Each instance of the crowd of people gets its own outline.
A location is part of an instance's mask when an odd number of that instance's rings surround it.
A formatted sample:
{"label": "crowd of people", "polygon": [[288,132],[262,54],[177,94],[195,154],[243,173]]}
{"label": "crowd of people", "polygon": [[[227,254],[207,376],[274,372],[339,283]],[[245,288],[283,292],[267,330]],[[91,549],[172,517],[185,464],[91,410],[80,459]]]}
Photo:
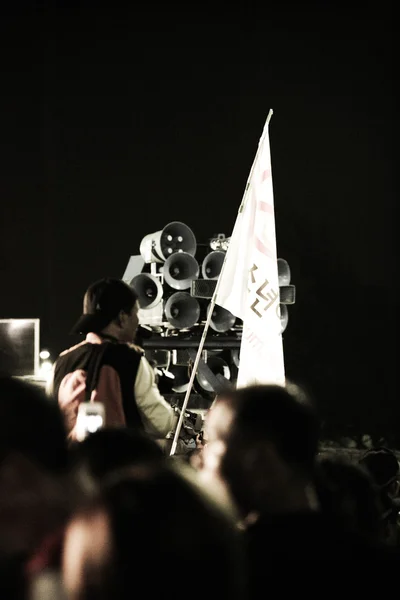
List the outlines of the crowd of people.
{"label": "crowd of people", "polygon": [[[388,448],[371,448],[356,463],[320,455],[320,427],[316,405],[297,384],[252,386],[220,392],[207,412],[202,440],[192,454],[170,455],[166,441],[179,416],[158,391],[154,374],[141,349],[132,344],[137,326],[137,300],[132,289],[121,281],[106,279],[91,285],[84,296],[84,313],[74,330],[86,335],[83,342],[61,354],[46,392],[3,371],[0,381],[0,598],[10,600],[122,600],[136,597],[251,600],[277,592],[322,593],[314,575],[323,572],[324,583],[343,592],[352,580],[359,593],[380,561],[399,560],[398,511],[399,465],[395,454]],[[80,407],[94,403],[104,406],[104,422],[96,431],[77,436]],[[343,575],[331,567],[335,561],[352,563]],[[385,568],[385,580],[396,571]]]}

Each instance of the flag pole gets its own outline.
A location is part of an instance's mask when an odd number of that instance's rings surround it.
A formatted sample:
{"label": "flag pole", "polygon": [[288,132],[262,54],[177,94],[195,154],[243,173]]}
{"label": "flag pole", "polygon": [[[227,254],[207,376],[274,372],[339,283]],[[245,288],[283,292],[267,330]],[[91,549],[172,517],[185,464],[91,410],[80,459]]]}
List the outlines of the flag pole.
{"label": "flag pole", "polygon": [[[170,452],[170,456],[174,455],[177,447],[177,443],[181,429],[186,409],[190,396],[204,344],[211,321],[213,312],[216,302],[217,295],[220,285],[228,252],[226,250],[223,263],[212,298],[210,304],[206,321],[199,345],[189,381],[181,411],[175,432]],[[268,130],[268,126],[273,113],[273,109],[270,109],[264,127],[262,134],[260,138],[257,150],[247,181],[241,204],[239,208],[238,214],[243,211],[255,164],[256,164],[259,152],[266,133]]]}

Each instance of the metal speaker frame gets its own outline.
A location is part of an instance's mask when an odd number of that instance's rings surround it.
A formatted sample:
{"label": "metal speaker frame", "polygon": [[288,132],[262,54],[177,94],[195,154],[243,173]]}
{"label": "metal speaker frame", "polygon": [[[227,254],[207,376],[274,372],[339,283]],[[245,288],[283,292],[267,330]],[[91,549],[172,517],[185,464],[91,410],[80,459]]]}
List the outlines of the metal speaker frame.
{"label": "metal speaker frame", "polygon": [[163,288],[160,279],[157,277],[148,273],[141,273],[133,278],[129,284],[137,294],[139,303],[141,309],[150,309],[154,307],[162,300],[163,294]]}
{"label": "metal speaker frame", "polygon": [[183,329],[190,328],[198,322],[201,310],[198,300],[186,292],[176,292],[169,297],[165,304],[164,310],[167,321],[174,327],[178,329]]}
{"label": "metal speaker frame", "polygon": [[177,366],[188,365],[189,361],[189,356],[187,350],[184,348],[180,348],[176,349],[172,349],[172,364]]}
{"label": "metal speaker frame", "polygon": [[145,263],[142,256],[140,255],[134,255],[130,257],[124,273],[122,277],[123,281],[129,284],[131,280],[142,272],[143,267]]}
{"label": "metal speaker frame", "polygon": [[221,272],[223,264],[225,259],[226,253],[220,250],[216,250],[207,254],[202,264],[202,275],[204,279],[213,280],[217,280]]}
{"label": "metal speaker frame", "polygon": [[281,304],[290,305],[294,304],[296,300],[296,286],[292,285],[285,285],[279,287],[280,302]]}
{"label": "metal speaker frame", "polygon": [[212,299],[216,286],[218,280],[204,279],[196,279],[191,282],[191,286],[190,293],[193,297],[208,299]]}
{"label": "metal speaker frame", "polygon": [[190,287],[193,280],[198,278],[200,269],[197,260],[190,253],[178,251],[180,252],[173,253],[165,262],[162,269],[164,280],[171,288],[178,290],[186,290]]}
{"label": "metal speaker frame", "polygon": [[197,248],[197,244],[195,236],[193,232],[188,226],[181,222],[177,221],[173,221],[166,225],[163,229],[147,235],[143,238],[140,244],[140,254],[146,263],[155,262],[161,263],[165,262],[170,255],[176,252],[182,251],[194,256]]}

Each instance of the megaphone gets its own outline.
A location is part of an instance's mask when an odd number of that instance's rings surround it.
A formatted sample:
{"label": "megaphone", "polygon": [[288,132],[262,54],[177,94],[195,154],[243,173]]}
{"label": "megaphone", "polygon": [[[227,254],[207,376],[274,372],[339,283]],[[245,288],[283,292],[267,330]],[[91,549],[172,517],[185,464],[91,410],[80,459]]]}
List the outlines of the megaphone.
{"label": "megaphone", "polygon": [[138,297],[138,301],[141,309],[150,309],[157,305],[161,300],[163,296],[163,288],[159,278],[153,275],[146,273],[141,273],[133,278],[130,283],[130,285],[136,293]]}
{"label": "megaphone", "polygon": [[[210,327],[215,331],[222,333],[227,331],[232,328],[237,318],[229,311],[215,304],[214,306],[210,323]],[[207,315],[208,315],[211,305],[210,303],[207,309]]]}
{"label": "megaphone", "polygon": [[223,265],[226,254],[225,252],[217,250],[209,253],[205,258],[202,264],[202,275],[204,279],[212,279],[210,280],[218,279]]}
{"label": "megaphone", "polygon": [[165,305],[165,315],[169,323],[178,329],[189,328],[196,324],[200,316],[200,306],[196,298],[185,292],[176,292],[169,297]]}
{"label": "megaphone", "polygon": [[288,324],[289,317],[288,310],[287,306],[284,304],[280,304],[278,305],[279,309],[279,314],[281,325],[281,332],[282,334],[285,330]]}
{"label": "megaphone", "polygon": [[162,368],[157,375],[157,384],[160,391],[163,394],[181,393],[186,392],[190,379],[187,366],[181,366],[171,365],[167,368]]}
{"label": "megaphone", "polygon": [[188,386],[190,378],[187,366],[180,366],[174,365],[169,368],[169,371],[174,378],[172,381],[172,391],[178,393],[182,393],[187,391]]}
{"label": "megaphone", "polygon": [[165,226],[164,229],[147,235],[142,240],[140,246],[140,254],[146,263],[155,262],[162,263],[172,254],[179,251],[187,253],[194,256],[197,248],[196,239],[191,229],[183,223],[175,221]]}
{"label": "megaphone", "polygon": [[[221,374],[225,379],[230,380],[231,376],[231,372],[229,367],[226,361],[221,358],[217,356],[209,356],[206,364],[215,375]],[[197,373],[195,378],[197,382],[198,386],[200,386],[201,390],[205,390],[207,392],[214,392],[213,388],[210,383],[207,379],[203,374]]]}
{"label": "megaphone", "polygon": [[279,258],[277,259],[278,273],[278,282],[279,286],[288,286],[290,283],[291,277],[291,273],[290,268],[288,263],[285,259]]}
{"label": "megaphone", "polygon": [[198,278],[199,274],[199,265],[196,259],[190,254],[186,252],[176,252],[169,257],[165,262],[162,268],[162,272],[164,277],[164,281],[171,287],[178,290],[184,290],[189,288],[193,280]]}

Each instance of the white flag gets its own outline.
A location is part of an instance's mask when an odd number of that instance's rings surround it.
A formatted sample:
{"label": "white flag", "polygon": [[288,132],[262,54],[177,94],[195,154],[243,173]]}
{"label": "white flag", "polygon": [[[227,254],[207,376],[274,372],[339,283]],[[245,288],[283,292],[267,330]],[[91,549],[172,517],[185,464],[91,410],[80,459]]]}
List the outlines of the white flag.
{"label": "white flag", "polygon": [[272,111],[270,111],[260,142],[231,238],[216,294],[216,304],[228,310],[243,321],[243,326],[237,387],[255,384],[274,384],[285,385],[285,376],[282,334],[281,330],[274,204],[268,124]]}

